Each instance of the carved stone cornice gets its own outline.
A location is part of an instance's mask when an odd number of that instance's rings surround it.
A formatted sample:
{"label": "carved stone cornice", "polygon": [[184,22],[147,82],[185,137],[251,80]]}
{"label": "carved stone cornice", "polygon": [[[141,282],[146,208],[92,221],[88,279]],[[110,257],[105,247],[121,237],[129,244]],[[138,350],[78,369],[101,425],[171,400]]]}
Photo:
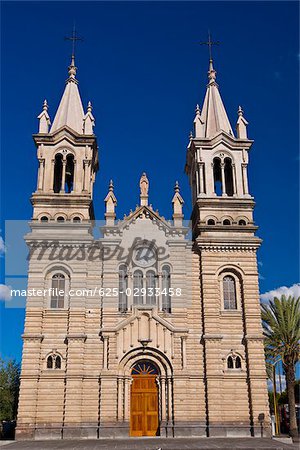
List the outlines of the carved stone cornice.
{"label": "carved stone cornice", "polygon": [[202,336],[202,340],[207,341],[214,342],[221,341],[223,339],[223,335],[217,334],[205,334]]}
{"label": "carved stone cornice", "polygon": [[197,240],[197,244],[198,248],[202,251],[209,252],[237,252],[235,251],[244,252],[256,252],[259,247],[260,247],[260,243],[256,244],[245,245],[233,244],[221,244],[203,243],[199,243]]}
{"label": "carved stone cornice", "polygon": [[27,341],[36,342],[42,342],[44,338],[44,336],[43,334],[35,333],[25,333],[21,335],[21,336],[23,340],[29,342]]}
{"label": "carved stone cornice", "polygon": [[87,335],[83,333],[71,333],[66,335],[65,339],[67,343],[70,341],[76,342],[74,341],[81,342],[85,342]]}
{"label": "carved stone cornice", "polygon": [[245,341],[264,341],[265,339],[265,337],[261,334],[254,334],[250,335],[251,334],[247,335],[244,338]]}

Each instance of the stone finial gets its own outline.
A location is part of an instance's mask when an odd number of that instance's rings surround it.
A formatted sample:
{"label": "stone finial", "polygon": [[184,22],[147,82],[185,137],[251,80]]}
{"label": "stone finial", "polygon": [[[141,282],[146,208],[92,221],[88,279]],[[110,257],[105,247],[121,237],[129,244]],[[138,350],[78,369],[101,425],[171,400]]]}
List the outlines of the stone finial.
{"label": "stone finial", "polygon": [[90,101],[89,100],[87,107],[87,112],[84,117],[83,120],[83,133],[86,134],[90,135],[93,134],[93,128],[95,125],[95,119],[92,113],[92,105]]}
{"label": "stone finial", "polygon": [[239,106],[238,111],[238,118],[236,126],[237,134],[237,138],[240,139],[248,139],[247,136],[247,127],[248,123],[244,116],[244,114],[243,110],[241,106]]}
{"label": "stone finial", "polygon": [[39,133],[48,133],[50,124],[51,124],[50,119],[48,112],[48,104],[46,98],[43,103],[43,109],[42,111],[37,118],[39,119]]}
{"label": "stone finial", "polygon": [[175,193],[174,194],[172,201],[173,207],[173,216],[174,226],[179,227],[183,226],[182,225],[182,221],[184,216],[182,212],[182,208],[184,203],[184,201],[181,195],[180,194],[180,189],[178,181],[176,181],[174,188]]}
{"label": "stone finial", "polygon": [[106,225],[109,226],[114,226],[114,222],[116,217],[115,208],[117,204],[117,200],[114,193],[114,187],[113,182],[114,181],[110,180],[109,187],[109,191],[107,195],[104,200],[106,208],[105,216],[106,220]]}
{"label": "stone finial", "polygon": [[216,79],[216,75],[217,73],[214,68],[213,65],[213,61],[211,58],[209,62],[209,67],[208,74],[209,84],[214,84]]}
{"label": "stone finial", "polygon": [[148,204],[148,197],[149,185],[149,181],[145,172],[141,176],[139,185],[140,187],[140,205],[143,206],[147,206]]}
{"label": "stone finial", "polygon": [[77,71],[77,67],[75,65],[75,58],[73,54],[71,58],[71,63],[69,67],[68,68],[69,80],[67,81],[75,80],[76,75]]}
{"label": "stone finial", "polygon": [[[196,138],[199,137],[203,137],[204,135],[205,130],[204,129],[204,123],[202,119],[201,118],[201,111],[199,106],[197,103],[195,111],[194,126],[194,134]],[[192,132],[191,133],[192,135]],[[190,137],[191,139],[191,136]]]}

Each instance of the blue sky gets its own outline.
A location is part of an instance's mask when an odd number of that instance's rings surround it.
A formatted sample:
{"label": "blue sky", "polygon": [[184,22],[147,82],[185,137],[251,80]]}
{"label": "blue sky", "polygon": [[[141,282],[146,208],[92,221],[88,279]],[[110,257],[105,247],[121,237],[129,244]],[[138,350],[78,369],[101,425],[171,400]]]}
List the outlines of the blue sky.
{"label": "blue sky", "polygon": [[[100,167],[94,191],[95,212],[98,219],[103,219],[105,197],[109,180],[113,177],[118,204],[117,212],[120,219],[138,202],[138,184],[141,173],[145,170],[150,180],[150,202],[166,217],[171,216],[171,201],[175,179],[179,181],[185,202],[184,215],[189,218],[191,210],[189,185],[184,172],[185,152],[197,102],[202,104],[207,80],[208,50],[198,42],[207,39],[207,29],[211,30],[213,38],[222,42],[214,51],[214,61],[221,93],[231,122],[235,127],[238,104],[242,105],[249,124],[249,135],[255,142],[250,154],[249,179],[250,190],[256,201],[255,219],[260,228],[258,234],[264,241],[259,256],[261,277],[260,288],[262,293],[284,286],[290,287],[299,282],[298,225],[299,159],[298,146],[299,105],[298,78],[299,47],[298,25],[298,2],[34,2],[2,2],[1,139],[2,188],[1,193],[2,219],[1,230],[5,228],[4,220],[28,220],[31,216],[30,194],[36,189],[37,160],[35,148],[31,135],[37,131],[37,116],[41,111],[43,99],[47,99],[52,120],[63,90],[70,58],[70,43],[63,40],[65,35],[70,35],[74,19],[79,33],[85,40],[78,44],[76,60],[80,90],[84,105],[92,100],[100,151]],[[2,320],[2,354],[7,357],[21,358],[21,334],[23,330],[24,309],[7,307],[0,301]]]}

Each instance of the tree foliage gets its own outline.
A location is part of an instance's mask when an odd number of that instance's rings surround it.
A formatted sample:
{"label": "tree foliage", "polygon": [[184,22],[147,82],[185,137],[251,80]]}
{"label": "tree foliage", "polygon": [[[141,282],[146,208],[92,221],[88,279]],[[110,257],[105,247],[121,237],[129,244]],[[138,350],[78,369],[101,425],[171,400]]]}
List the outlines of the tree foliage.
{"label": "tree foliage", "polygon": [[10,360],[6,361],[0,358],[0,421],[5,420],[15,420],[17,415],[18,397],[19,392],[20,376],[20,366],[15,360]]}
{"label": "tree foliage", "polygon": [[282,361],[286,377],[287,391],[290,419],[290,433],[293,437],[297,435],[297,427],[295,407],[295,395],[294,391],[295,383],[295,364],[299,361],[300,341],[300,297],[296,299],[290,296],[287,298],[283,294],[280,299],[276,297],[267,304],[262,304],[262,317],[265,339],[265,347],[267,363],[274,363],[276,359],[281,359]]}

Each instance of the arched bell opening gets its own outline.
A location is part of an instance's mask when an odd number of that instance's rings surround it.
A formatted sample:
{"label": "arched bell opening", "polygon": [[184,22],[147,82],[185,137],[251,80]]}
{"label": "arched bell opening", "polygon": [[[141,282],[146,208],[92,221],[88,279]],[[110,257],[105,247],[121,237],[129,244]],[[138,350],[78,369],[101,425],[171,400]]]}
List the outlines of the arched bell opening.
{"label": "arched bell opening", "polygon": [[53,189],[54,193],[58,193],[61,191],[62,183],[62,179],[63,165],[62,160],[63,158],[61,154],[59,153],[55,155],[54,166],[54,174]]}
{"label": "arched bell opening", "polygon": [[213,167],[214,187],[214,191],[217,196],[221,196],[222,194],[222,177],[221,166],[221,162],[220,158],[217,157],[213,159]]}
{"label": "arched bell opening", "polygon": [[68,154],[66,160],[66,165],[65,184],[65,192],[67,193],[71,193],[73,190],[74,186],[74,157],[72,154]]}
{"label": "arched bell opening", "polygon": [[232,160],[229,158],[225,158],[224,163],[225,163],[224,170],[225,180],[226,194],[229,196],[233,196],[234,192],[233,183],[233,173]]}

